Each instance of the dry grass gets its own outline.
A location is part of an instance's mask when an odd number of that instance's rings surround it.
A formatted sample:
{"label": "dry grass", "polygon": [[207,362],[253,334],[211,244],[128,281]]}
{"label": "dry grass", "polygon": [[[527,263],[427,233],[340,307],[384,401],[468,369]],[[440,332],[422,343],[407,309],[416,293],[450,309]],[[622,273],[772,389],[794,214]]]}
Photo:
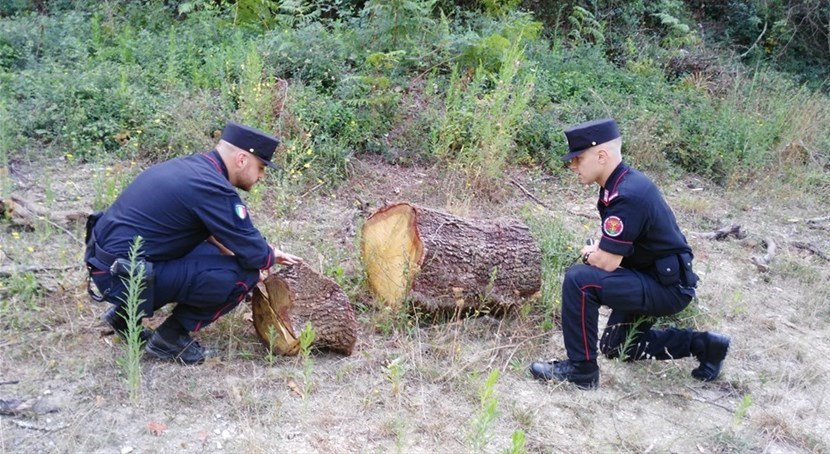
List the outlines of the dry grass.
{"label": "dry grass", "polygon": [[[786,244],[795,239],[814,242],[815,247],[830,253],[830,243],[824,227],[786,221],[827,214],[826,201],[793,201],[782,188],[727,193],[692,181],[661,183],[685,231],[700,232],[739,222],[750,236],[745,240],[710,241],[688,233],[703,280],[693,324],[731,334],[733,345],[721,380],[704,384],[689,377],[694,361],[622,363],[601,359],[601,389],[585,393],[568,385],[536,383],[525,372],[530,361],[564,355],[560,330],[544,332],[538,300],[527,310],[502,317],[452,318],[434,324],[413,316],[401,317],[372,308],[362,280],[354,239],[367,205],[374,210],[383,199],[406,200],[467,215],[498,217],[532,207],[534,215],[560,220],[579,238],[584,237],[595,192],[558,177],[532,178],[517,170],[514,176],[552,208],[543,210],[509,183],[498,189],[504,199],[497,205],[478,199],[439,169],[401,168],[369,160],[357,163],[354,177],[338,189],[290,198],[293,206],[277,206],[289,216],[269,217],[278,200],[266,194],[252,211],[255,221],[287,251],[298,254],[323,271],[340,266],[341,280],[358,308],[359,336],[353,356],[314,352],[311,392],[303,398],[303,365],[298,358],[277,358],[270,365],[243,306],[197,335],[204,344],[216,348],[220,355],[195,368],[143,359],[140,404],[129,406],[127,387],[116,360],[124,348],[97,320],[106,307],[87,299],[82,268],[39,273],[32,289],[21,276],[3,280],[0,328],[0,382],[18,382],[0,385],[0,399],[38,399],[57,411],[0,417],[0,452],[124,452],[129,447],[135,452],[470,452],[471,423],[480,412],[480,389],[492,369],[501,371],[494,391],[498,411],[485,452],[509,450],[513,432],[523,430],[528,452],[823,452],[830,449],[830,415],[827,408],[830,275],[826,261]],[[19,231],[15,238],[5,225],[0,263],[72,265],[81,261],[81,247],[61,231]],[[88,208],[90,180],[86,166],[48,162],[23,168],[14,188],[42,201],[44,177],[58,190],[57,206]],[[748,261],[764,237],[780,238],[779,252],[769,273],[760,274]]]}

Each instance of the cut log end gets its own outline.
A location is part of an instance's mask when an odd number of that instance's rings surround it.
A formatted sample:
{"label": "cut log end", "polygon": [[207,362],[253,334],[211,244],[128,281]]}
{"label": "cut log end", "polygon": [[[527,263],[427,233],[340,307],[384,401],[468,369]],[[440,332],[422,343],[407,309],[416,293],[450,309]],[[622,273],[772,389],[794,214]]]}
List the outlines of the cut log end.
{"label": "cut log end", "polygon": [[264,345],[274,353],[285,355],[296,355],[300,349],[300,335],[305,326],[310,323],[315,333],[313,347],[350,355],[356,342],[357,323],[349,299],[339,286],[331,279],[303,264],[285,268],[271,275],[255,288],[252,300],[253,321],[257,333]]}
{"label": "cut log end", "polygon": [[287,316],[286,311],[293,303],[287,286],[282,280],[272,280],[258,284],[254,291],[252,299],[252,310],[255,329],[260,339],[272,352],[287,355],[296,355],[299,351],[299,333],[294,333],[290,324],[286,323]]}
{"label": "cut log end", "polygon": [[408,294],[413,278],[419,272],[424,253],[424,246],[419,234],[417,224],[417,211],[410,204],[397,204],[385,208],[373,214],[365,223],[362,230],[362,255],[364,259],[370,287],[374,295],[384,303],[394,308],[399,307]]}

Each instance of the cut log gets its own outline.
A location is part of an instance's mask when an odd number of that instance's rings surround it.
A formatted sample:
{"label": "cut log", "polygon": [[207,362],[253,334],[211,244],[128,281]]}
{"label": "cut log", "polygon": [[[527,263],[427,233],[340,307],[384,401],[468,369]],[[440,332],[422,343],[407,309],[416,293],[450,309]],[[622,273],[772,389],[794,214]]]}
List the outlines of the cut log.
{"label": "cut log", "polygon": [[309,321],[316,335],[312,346],[350,355],[356,342],[357,324],[352,307],[347,296],[333,280],[313,270],[304,263],[285,268],[267,278],[254,289],[252,300],[252,313],[256,332],[267,348],[271,349],[273,353],[287,355],[296,355],[300,348],[300,334]]}
{"label": "cut log", "polygon": [[429,313],[493,309],[508,309],[522,304],[523,299],[538,292],[541,285],[541,251],[526,225],[515,219],[479,220],[467,219],[406,203],[399,203],[379,209],[367,219],[362,230],[362,258],[366,267],[368,282],[377,304],[399,310],[407,297],[417,307]]}

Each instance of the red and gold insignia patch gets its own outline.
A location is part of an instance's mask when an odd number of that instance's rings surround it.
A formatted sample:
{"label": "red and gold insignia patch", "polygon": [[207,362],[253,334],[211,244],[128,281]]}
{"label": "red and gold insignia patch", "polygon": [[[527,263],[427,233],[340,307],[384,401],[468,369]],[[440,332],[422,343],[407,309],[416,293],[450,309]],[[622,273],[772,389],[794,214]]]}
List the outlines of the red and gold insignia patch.
{"label": "red and gold insignia patch", "polygon": [[623,232],[624,226],[622,221],[619,217],[615,216],[610,216],[603,221],[603,230],[605,234],[611,237],[617,237]]}

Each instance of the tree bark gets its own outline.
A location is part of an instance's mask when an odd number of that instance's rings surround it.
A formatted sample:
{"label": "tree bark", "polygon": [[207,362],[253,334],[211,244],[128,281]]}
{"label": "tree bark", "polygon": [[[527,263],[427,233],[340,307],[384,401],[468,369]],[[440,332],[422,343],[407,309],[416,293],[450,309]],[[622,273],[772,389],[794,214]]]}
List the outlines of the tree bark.
{"label": "tree bark", "polygon": [[366,266],[369,285],[377,303],[390,306],[397,311],[408,297],[415,306],[429,313],[449,311],[480,311],[506,309],[523,304],[523,299],[538,292],[541,285],[541,251],[526,225],[515,219],[479,220],[461,218],[445,213],[406,203],[399,203],[382,208],[368,218],[362,229],[362,257]]}
{"label": "tree bark", "polygon": [[316,335],[312,346],[350,355],[356,342],[357,323],[349,299],[335,281],[311,269],[305,263],[284,268],[268,277],[254,289],[252,300],[253,320],[257,333],[265,345],[275,353],[286,355],[296,355],[300,349],[300,334],[309,321]]}

